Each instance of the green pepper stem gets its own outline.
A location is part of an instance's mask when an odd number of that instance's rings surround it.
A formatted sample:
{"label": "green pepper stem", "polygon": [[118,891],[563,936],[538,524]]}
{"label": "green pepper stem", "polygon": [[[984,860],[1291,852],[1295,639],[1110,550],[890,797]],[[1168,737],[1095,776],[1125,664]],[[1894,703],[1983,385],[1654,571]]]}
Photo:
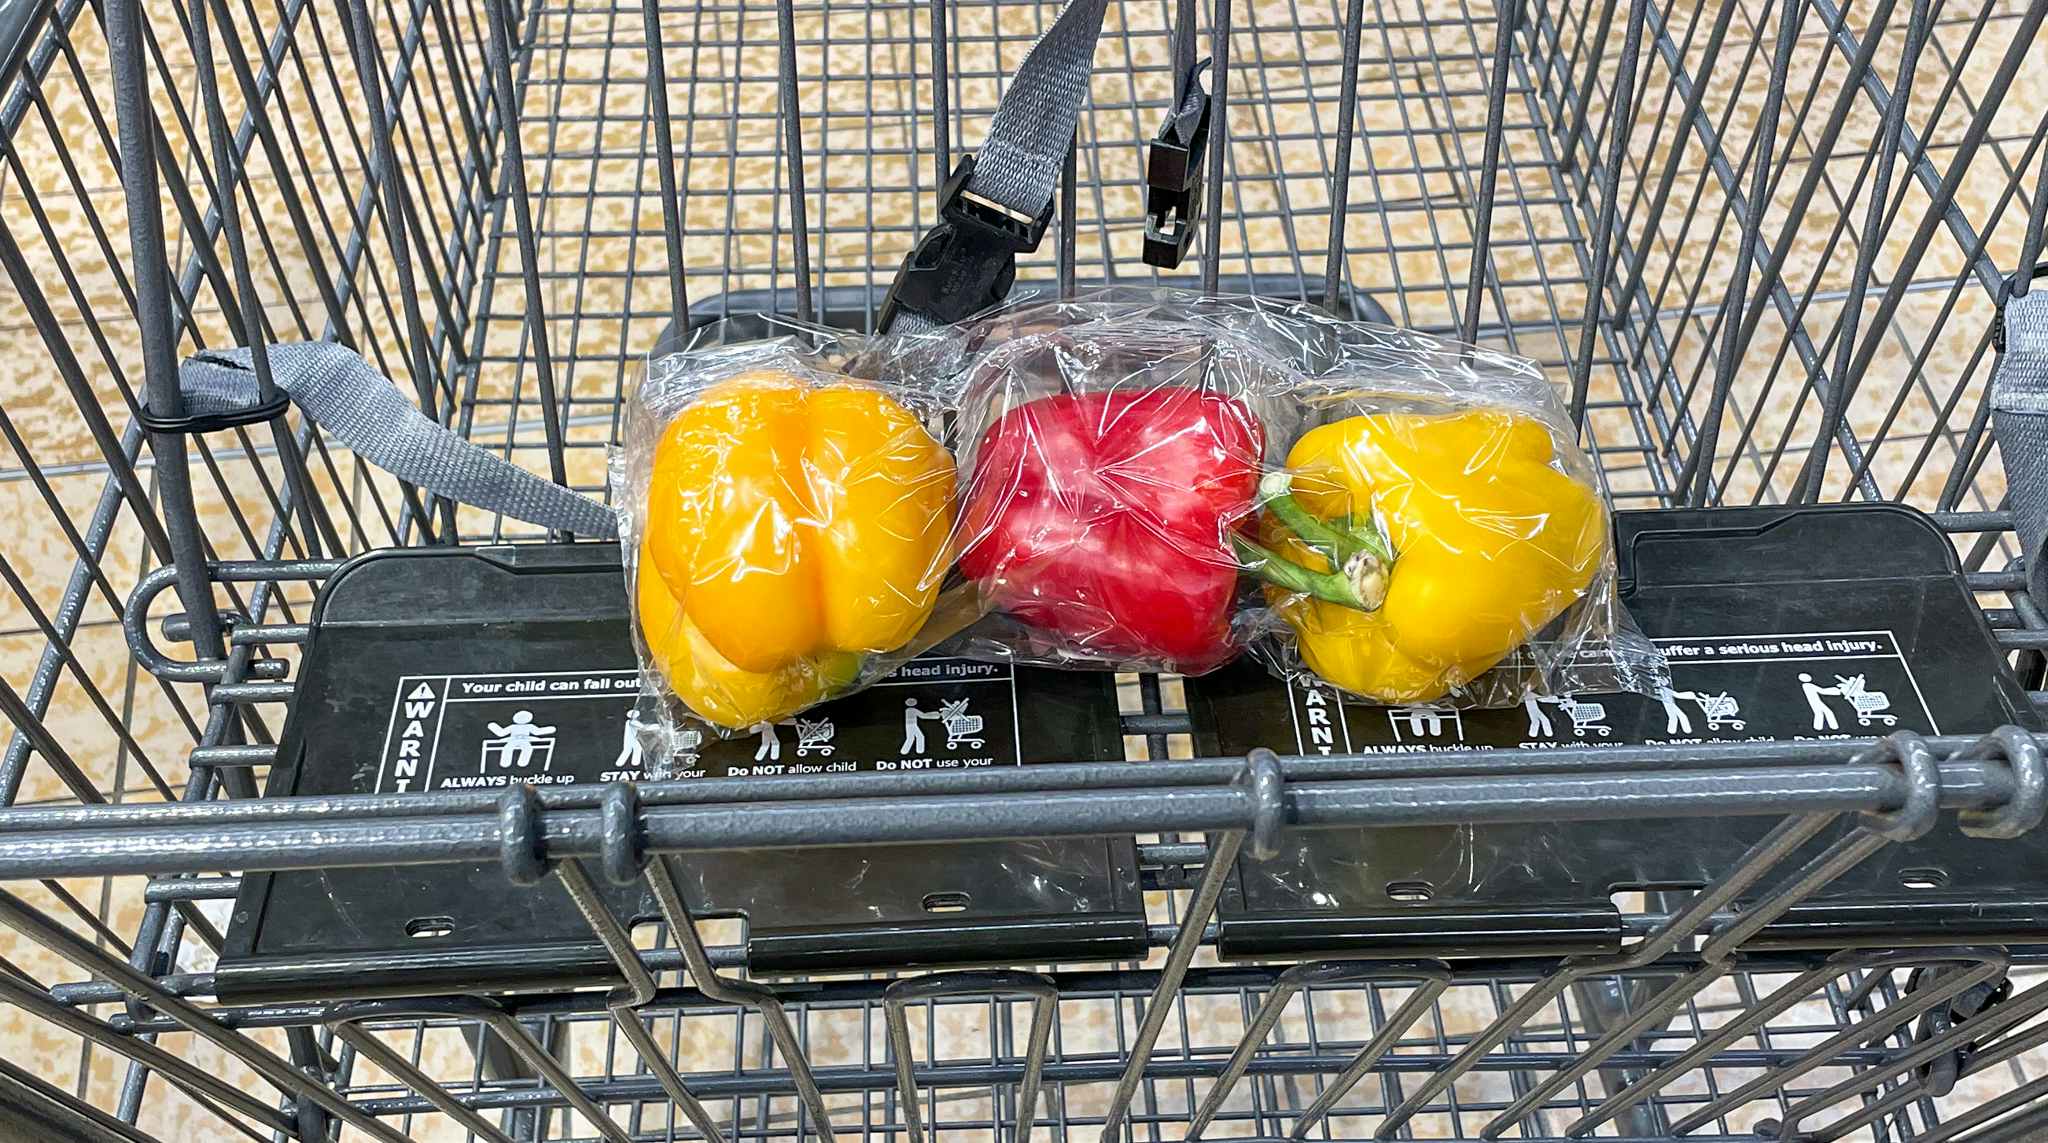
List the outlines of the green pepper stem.
{"label": "green pepper stem", "polygon": [[1302,566],[1244,536],[1234,534],[1232,538],[1241,566],[1256,577],[1288,590],[1359,610],[1373,610],[1379,605],[1377,600],[1369,602],[1351,577],[1340,572],[1317,572]]}
{"label": "green pepper stem", "polygon": [[1314,571],[1244,536],[1232,536],[1241,565],[1255,576],[1287,590],[1366,612],[1377,609],[1385,598],[1395,557],[1391,546],[1370,517],[1325,520],[1308,511],[1292,494],[1292,475],[1278,470],[1266,473],[1258,483],[1262,507],[1294,537],[1323,556],[1331,570]]}
{"label": "green pepper stem", "polygon": [[1265,473],[1259,484],[1262,506],[1305,543],[1325,555],[1334,568],[1344,568],[1361,554],[1368,554],[1387,566],[1395,559],[1394,552],[1369,515],[1343,521],[1325,520],[1309,512],[1292,494],[1292,475],[1282,470]]}

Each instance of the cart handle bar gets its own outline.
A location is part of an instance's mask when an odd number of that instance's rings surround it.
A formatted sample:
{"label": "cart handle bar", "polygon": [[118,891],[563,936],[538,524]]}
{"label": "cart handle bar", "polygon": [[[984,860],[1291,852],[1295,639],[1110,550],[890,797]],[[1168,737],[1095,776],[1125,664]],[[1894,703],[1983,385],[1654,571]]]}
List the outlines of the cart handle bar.
{"label": "cart handle bar", "polygon": [[[17,879],[502,861],[510,874],[569,858],[642,861],[647,854],[1252,829],[1269,822],[1288,828],[1371,827],[1901,810],[1926,798],[1925,776],[1909,777],[1892,742],[1804,743],[1806,761],[1680,769],[1658,767],[1576,772],[1495,772],[1370,779],[1314,777],[1320,763],[1361,770],[1389,762],[1388,756],[1276,759],[1266,781],[1246,782],[1246,760],[1208,759],[1191,763],[1045,768],[1103,778],[1120,771],[1122,782],[1030,788],[1022,771],[1009,789],[934,782],[915,793],[863,797],[836,783],[811,783],[778,799],[760,782],[742,800],[693,800],[690,785],[645,785],[635,829],[612,820],[586,796],[550,798],[522,785],[496,799],[421,797],[433,810],[400,817],[374,795],[209,804],[18,809],[0,812],[0,879]],[[1905,736],[1927,747],[1940,810],[1997,811],[2039,784],[2040,751],[2013,751],[2006,731],[1998,753],[1969,749],[1977,740]],[[1174,785],[1140,780],[1171,767],[1191,779]]]}

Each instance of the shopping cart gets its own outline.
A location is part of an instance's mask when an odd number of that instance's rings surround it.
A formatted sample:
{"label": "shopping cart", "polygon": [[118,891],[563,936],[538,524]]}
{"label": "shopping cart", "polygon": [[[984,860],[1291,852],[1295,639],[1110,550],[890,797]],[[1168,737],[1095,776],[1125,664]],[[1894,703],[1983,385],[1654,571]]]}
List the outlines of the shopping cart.
{"label": "shopping cart", "polygon": [[1866,726],[1878,723],[1888,726],[1896,725],[1897,717],[1890,713],[1891,701],[1886,692],[1867,690],[1866,678],[1859,676],[1837,676],[1835,681],[1842,697],[1850,704],[1859,725]]}
{"label": "shopping cart", "polygon": [[941,708],[941,721],[947,735],[947,749],[954,749],[964,745],[980,748],[983,743],[981,736],[984,723],[982,716],[965,714],[966,700],[957,700]]}
{"label": "shopping cart", "polygon": [[1743,730],[1746,726],[1745,720],[1741,718],[1739,702],[1730,694],[1723,692],[1718,694],[1698,693],[1696,699],[1702,711],[1706,727],[1710,730],[1718,730],[1725,726],[1734,730]]}
{"label": "shopping cart", "polygon": [[830,758],[836,747],[832,741],[836,727],[829,719],[808,719],[798,718],[795,722],[798,739],[796,750],[798,756],[803,757],[813,752]]}
{"label": "shopping cart", "polygon": [[[350,345],[432,420],[535,473],[601,496],[623,388],[665,329],[723,321],[727,337],[767,331],[766,314],[865,329],[1051,8],[989,0],[695,2],[16,0],[0,12],[0,338],[6,342],[6,715],[14,731],[0,762],[2,1133],[34,1138],[721,1139],[1170,1139],[1195,1137],[2026,1140],[2048,1133],[2042,945],[1990,933],[1900,942],[1913,910],[1820,904],[1820,888],[1878,869],[1928,907],[1971,904],[1975,870],[1894,869],[1885,858],[1929,829],[2023,846],[2041,826],[2042,759],[2031,732],[1483,753],[1466,750],[1198,759],[1177,680],[1127,679],[1129,764],[811,777],[761,784],[261,799],[316,625],[315,589],[366,550],[563,541],[394,477],[289,406],[252,353],[258,400],[247,412],[188,416],[178,362],[195,351],[305,340]],[[2042,688],[2041,436],[2021,401],[1994,409],[1993,361],[2017,384],[2030,340],[2003,347],[2000,308],[2030,315],[2048,202],[2045,0],[1847,5],[1838,0],[1144,5],[1115,0],[1046,241],[1019,264],[1015,294],[1151,281],[1304,300],[1514,351],[1541,361],[1569,400],[1603,485],[1620,509],[1893,501],[1930,513],[2023,685]],[[1238,862],[1309,826],[1449,844],[1477,821],[1518,828],[1665,815],[1777,823],[1689,880],[1614,885],[1615,907],[1579,918],[1602,951],[1563,958],[1515,951],[1505,921],[1476,955],[1319,959],[1315,949],[1223,964],[1216,920],[1252,888]],[[751,871],[812,850],[858,867],[892,844],[1083,835],[1133,841],[1127,886],[1144,897],[1143,960],[932,972],[910,955],[888,972],[775,981],[750,936],[692,914],[673,858],[740,851]],[[537,961],[520,989],[478,996],[464,917],[412,917],[410,962],[441,983],[419,995],[347,1001],[223,1000],[215,958],[246,922],[227,903],[263,871],[361,868],[470,876],[528,907],[576,908],[599,950],[600,981]],[[1147,170],[1147,151],[1197,56],[1210,56],[1208,135],[1177,172]],[[1195,242],[1185,267],[1157,273],[1139,261],[1153,191]],[[1411,879],[1364,887],[1393,901],[1381,956],[1444,885]],[[922,911],[960,911],[985,887],[944,885]],[[636,885],[647,910],[621,913],[599,881]]]}
{"label": "shopping cart", "polygon": [[1591,731],[1603,737],[1612,734],[1612,728],[1605,724],[1607,710],[1602,703],[1581,701],[1568,697],[1559,705],[1571,722],[1574,736],[1584,737]]}

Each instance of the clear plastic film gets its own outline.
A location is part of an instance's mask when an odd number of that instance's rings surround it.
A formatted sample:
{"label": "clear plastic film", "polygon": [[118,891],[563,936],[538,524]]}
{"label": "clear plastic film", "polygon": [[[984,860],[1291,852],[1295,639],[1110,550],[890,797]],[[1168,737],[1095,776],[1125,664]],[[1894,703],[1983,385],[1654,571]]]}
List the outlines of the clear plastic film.
{"label": "clear plastic film", "polygon": [[1247,339],[1192,328],[1176,314],[1069,303],[1028,307],[983,320],[963,331],[957,433],[963,447],[959,566],[993,612],[954,647],[962,653],[1044,665],[1200,674],[1236,657],[1252,633],[1238,625],[1241,574],[1232,538],[1252,528],[1259,478],[1292,432],[1289,370]]}
{"label": "clear plastic film", "polygon": [[[674,742],[679,719],[694,719],[721,735],[746,732],[865,686],[924,649],[948,568],[957,476],[953,456],[931,429],[937,411],[927,392],[852,378],[794,337],[657,355],[628,401],[613,475],[643,678],[662,712],[661,725]],[[955,591],[945,605],[974,609]]]}
{"label": "clear plastic film", "polygon": [[1269,347],[1287,344],[1305,379],[1299,392],[1306,428],[1288,450],[1283,467],[1262,478],[1258,546],[1245,551],[1272,617],[1254,652],[1283,677],[1303,670],[1351,695],[1379,703],[1501,707],[1540,697],[1605,690],[1654,694],[1669,677],[1662,656],[1626,615],[1616,597],[1611,509],[1550,380],[1529,360],[1408,331],[1335,319],[1315,309],[1259,304],[1243,327]]}
{"label": "clear plastic film", "polygon": [[993,612],[957,644],[962,653],[1057,665],[1204,673],[1247,649],[1285,678],[1311,675],[1360,700],[1506,707],[1536,696],[1616,689],[1651,693],[1668,677],[1661,656],[1617,605],[1609,507],[1551,384],[1534,362],[1418,333],[1341,319],[1309,306],[1172,291],[1120,289],[1014,308],[940,335],[898,357],[896,370],[957,377],[962,474],[960,563]]}

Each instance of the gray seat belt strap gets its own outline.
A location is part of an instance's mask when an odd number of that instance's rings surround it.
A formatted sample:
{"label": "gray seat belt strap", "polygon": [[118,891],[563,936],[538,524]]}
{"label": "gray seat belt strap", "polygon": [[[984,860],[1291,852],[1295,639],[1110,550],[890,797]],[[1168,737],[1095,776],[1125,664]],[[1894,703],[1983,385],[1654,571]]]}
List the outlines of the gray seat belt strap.
{"label": "gray seat belt strap", "polygon": [[877,316],[880,331],[919,332],[955,322],[1004,301],[1014,280],[1016,254],[1036,250],[1049,223],[1055,196],[1087,93],[1107,0],[1070,0],[1019,65],[998,104],[979,154],[964,155],[941,189],[940,221],[923,235],[903,263]]}
{"label": "gray seat belt strap", "polygon": [[[276,385],[317,425],[335,441],[398,478],[445,498],[544,527],[596,538],[615,538],[618,520],[606,505],[547,480],[479,447],[422,414],[386,377],[350,348],[326,341],[270,344],[267,352]],[[257,403],[258,387],[248,348],[205,351],[183,361],[178,375],[188,415],[209,416],[244,410]]]}
{"label": "gray seat belt strap", "polygon": [[1095,50],[1106,11],[1106,0],[1070,0],[1019,66],[996,108],[966,191],[1032,218],[1043,213],[1056,191],[1092,76]]}

